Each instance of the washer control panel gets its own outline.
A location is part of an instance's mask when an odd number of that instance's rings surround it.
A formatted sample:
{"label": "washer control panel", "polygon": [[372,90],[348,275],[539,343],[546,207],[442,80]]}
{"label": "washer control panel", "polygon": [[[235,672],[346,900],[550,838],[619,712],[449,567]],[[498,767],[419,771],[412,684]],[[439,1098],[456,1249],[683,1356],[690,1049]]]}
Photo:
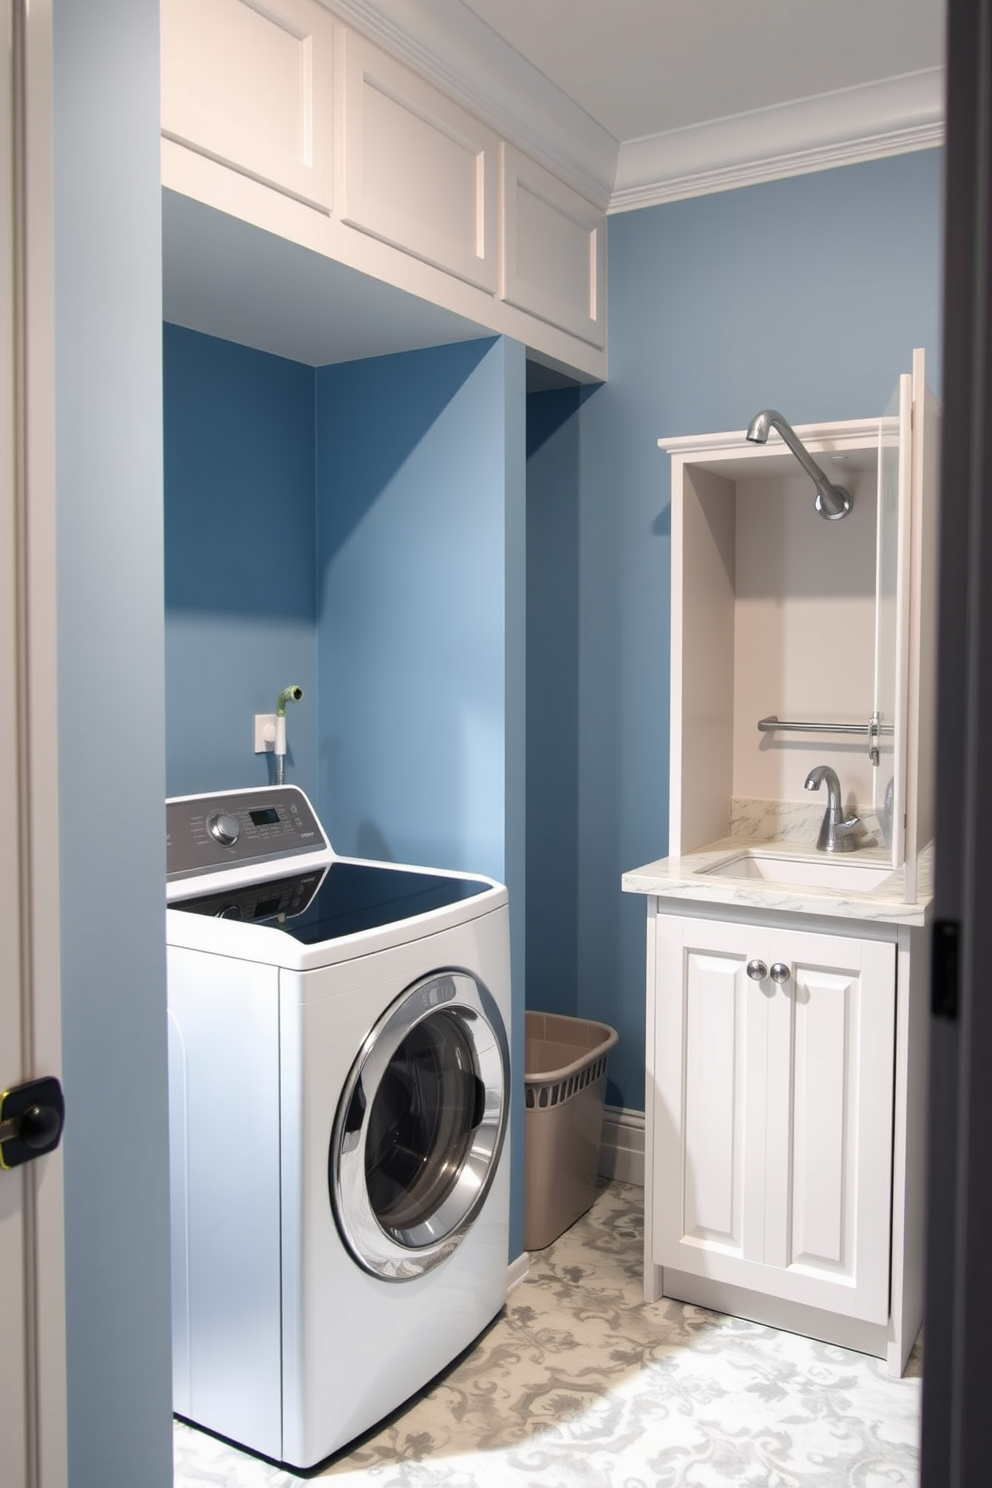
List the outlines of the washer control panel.
{"label": "washer control panel", "polygon": [[329,844],[305,794],[296,786],[273,786],[198,796],[167,799],[167,879],[171,881],[252,862],[268,861],[326,849]]}

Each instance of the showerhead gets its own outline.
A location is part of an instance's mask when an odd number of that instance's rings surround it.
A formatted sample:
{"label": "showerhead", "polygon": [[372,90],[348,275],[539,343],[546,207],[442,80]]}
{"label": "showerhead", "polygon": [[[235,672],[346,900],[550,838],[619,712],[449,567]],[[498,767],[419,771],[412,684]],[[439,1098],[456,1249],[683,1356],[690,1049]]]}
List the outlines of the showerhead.
{"label": "showerhead", "polygon": [[748,441],[760,444],[766,443],[773,420],[781,419],[780,415],[776,414],[774,410],[761,410],[752,420],[746,432],[746,437]]}

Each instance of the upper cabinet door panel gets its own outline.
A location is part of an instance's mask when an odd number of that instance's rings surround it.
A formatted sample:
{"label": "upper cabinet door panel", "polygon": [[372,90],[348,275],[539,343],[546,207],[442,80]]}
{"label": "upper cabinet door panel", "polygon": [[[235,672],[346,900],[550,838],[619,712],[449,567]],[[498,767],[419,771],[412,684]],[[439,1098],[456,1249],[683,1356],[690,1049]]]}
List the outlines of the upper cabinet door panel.
{"label": "upper cabinet door panel", "polygon": [[605,215],[585,199],[513,147],[502,144],[503,247],[501,296],[505,301],[598,347],[605,345]]}
{"label": "upper cabinet door panel", "polygon": [[339,36],[343,107],[341,216],[344,222],[402,249],[492,294],[497,284],[497,136],[456,103],[357,34],[342,30]]}
{"label": "upper cabinet door panel", "polygon": [[316,0],[267,0],[264,5],[248,0],[162,0],[162,134],[326,212],[331,209],[332,111],[332,18]]}

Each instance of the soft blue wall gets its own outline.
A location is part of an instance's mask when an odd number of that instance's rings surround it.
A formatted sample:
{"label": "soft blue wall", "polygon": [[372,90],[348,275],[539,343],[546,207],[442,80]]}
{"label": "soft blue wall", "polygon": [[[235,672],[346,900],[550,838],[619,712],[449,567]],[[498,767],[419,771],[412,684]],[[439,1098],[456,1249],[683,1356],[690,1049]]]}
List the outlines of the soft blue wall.
{"label": "soft blue wall", "polygon": [[511,1191],[509,1255],[511,1262],[524,1251],[524,1011],[526,1000],[528,859],[526,833],[529,800],[527,730],[527,641],[528,619],[527,570],[526,383],[525,348],[519,343],[504,338],[495,349],[502,382],[503,430],[502,453],[504,570],[504,653],[503,657],[505,821],[504,834],[504,881],[508,887],[511,946],[512,1012],[511,1045]]}
{"label": "soft blue wall", "polygon": [[62,986],[63,1072],[68,1115],[64,1143],[69,1488],[167,1488],[172,1482],[164,893],[164,794],[159,67],[159,20],[156,0],[56,0],[54,7],[54,124],[55,328],[60,841],[59,924]]}
{"label": "soft blue wall", "polygon": [[[318,369],[316,393],[320,696],[319,810],[338,852],[489,873],[509,883],[515,957],[514,1018],[519,1046],[523,999],[524,623],[524,353],[516,342],[472,342]],[[516,1184],[511,1254],[521,1250],[520,1182]],[[521,1120],[515,1120],[515,1173],[521,1181]],[[520,1091],[514,1091],[514,1109],[521,1115]]]}
{"label": "soft blue wall", "polygon": [[577,915],[578,855],[578,669],[579,613],[578,563],[580,466],[580,426],[577,415],[586,391],[577,387],[527,395],[527,714],[528,788],[526,834],[527,866],[527,1002],[534,1010],[567,1014],[576,1012],[578,936]]}
{"label": "soft blue wall", "polygon": [[287,709],[288,752],[285,777],[315,797],[317,786],[316,576],[314,490],[314,368],[172,325],[164,326],[166,682],[166,783],[170,795],[262,784],[273,778],[273,755],[253,753],[253,714],[274,711],[279,690],[294,682],[304,687],[305,699]]}
{"label": "soft blue wall", "polygon": [[319,642],[322,687],[319,713],[321,809],[338,851],[504,875],[503,689],[504,605],[503,400],[499,354],[489,340],[324,367],[317,373]]}
{"label": "soft blue wall", "polygon": [[[620,872],[665,854],[667,846],[669,635],[669,461],[655,446],[660,436],[743,428],[759,407],[776,406],[795,423],[881,414],[916,345],[926,348],[932,385],[938,386],[942,153],[928,151],[618,215],[609,220],[610,376],[574,415],[576,427],[557,443],[563,470],[579,463],[575,501],[579,550],[562,541],[562,557],[576,577],[558,578],[567,596],[574,581],[578,594],[577,702],[567,701],[567,728],[549,730],[543,749],[560,753],[562,774],[577,771],[576,1012],[617,1025],[622,1039],[611,1059],[611,1102],[643,1108],[644,900],[619,894]],[[540,591],[531,590],[532,629],[542,626]],[[569,757],[567,736],[577,708],[575,762]]]}

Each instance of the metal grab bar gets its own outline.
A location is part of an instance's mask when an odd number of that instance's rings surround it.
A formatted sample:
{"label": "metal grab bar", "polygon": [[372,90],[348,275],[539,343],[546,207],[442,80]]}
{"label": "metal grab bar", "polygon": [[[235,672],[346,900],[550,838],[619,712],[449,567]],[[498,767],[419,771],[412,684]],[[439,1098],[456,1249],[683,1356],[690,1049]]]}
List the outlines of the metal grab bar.
{"label": "metal grab bar", "polygon": [[824,723],[808,721],[793,721],[781,720],[773,715],[758,720],[757,727],[762,732],[785,731],[858,735],[867,735],[869,743],[868,755],[874,767],[880,763],[880,755],[877,742],[881,735],[892,736],[895,726],[882,723],[876,712],[866,723]]}
{"label": "metal grab bar", "polygon": [[805,732],[856,734],[893,734],[894,726],[870,722],[864,723],[826,723],[779,720],[775,715],[758,720],[757,726],[759,731],[766,732],[782,730]]}

